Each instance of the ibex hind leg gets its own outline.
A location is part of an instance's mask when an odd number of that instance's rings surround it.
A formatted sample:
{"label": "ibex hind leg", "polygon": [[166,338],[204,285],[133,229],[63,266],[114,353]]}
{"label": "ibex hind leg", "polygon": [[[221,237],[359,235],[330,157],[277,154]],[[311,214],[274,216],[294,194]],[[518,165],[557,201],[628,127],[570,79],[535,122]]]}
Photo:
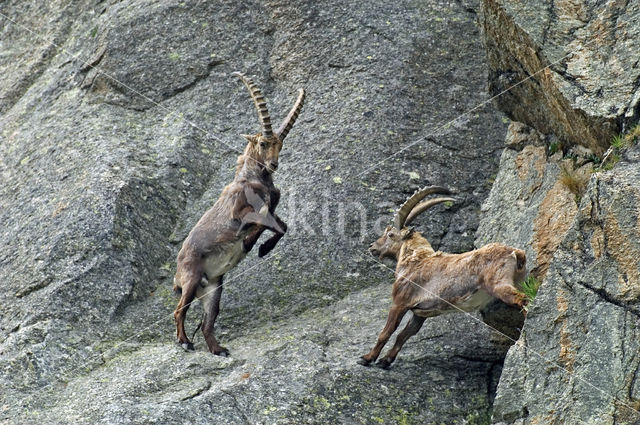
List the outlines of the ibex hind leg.
{"label": "ibex hind leg", "polygon": [[200,273],[191,272],[180,275],[183,279],[180,285],[173,286],[175,288],[181,288],[181,295],[178,304],[174,313],[174,318],[176,323],[178,344],[179,344],[186,350],[194,350],[194,347],[191,341],[187,337],[184,325],[187,312],[195,297],[198,286],[202,277]]}
{"label": "ibex hind leg", "polygon": [[215,322],[219,313],[219,307],[223,286],[223,280],[222,275],[213,279],[202,291],[201,299],[202,299],[204,311],[202,330],[204,337],[210,352],[216,355],[225,356],[229,356],[229,351],[220,345],[214,335],[214,328]]}
{"label": "ibex hind leg", "polygon": [[411,319],[402,331],[397,337],[394,345],[385,356],[376,363],[376,366],[384,369],[388,369],[394,361],[402,347],[410,337],[414,336],[421,328],[426,318],[413,314]]}
{"label": "ibex hind leg", "polygon": [[380,333],[376,344],[370,352],[362,356],[357,362],[363,366],[367,366],[378,358],[380,352],[390,337],[395,331],[399,325],[403,317],[408,310],[408,308],[401,306],[393,306],[389,312],[387,322],[381,333]]}

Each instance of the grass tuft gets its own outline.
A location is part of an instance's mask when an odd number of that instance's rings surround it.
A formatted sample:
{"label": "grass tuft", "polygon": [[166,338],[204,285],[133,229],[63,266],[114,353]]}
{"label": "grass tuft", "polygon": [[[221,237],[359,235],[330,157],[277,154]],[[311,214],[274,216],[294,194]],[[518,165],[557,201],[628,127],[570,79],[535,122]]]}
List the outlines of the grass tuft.
{"label": "grass tuft", "polygon": [[548,148],[549,155],[551,156],[558,152],[562,150],[562,146],[559,142],[555,141],[551,143],[550,144]]}
{"label": "grass tuft", "polygon": [[522,293],[524,294],[527,301],[527,305],[523,308],[528,312],[531,307],[536,296],[541,283],[537,278],[532,275],[530,275],[520,284]]}
{"label": "grass tuft", "polygon": [[582,196],[586,189],[589,179],[590,175],[586,173],[579,173],[565,166],[562,170],[560,178],[561,183],[565,186],[575,195],[577,199]]}
{"label": "grass tuft", "polygon": [[600,169],[606,171],[611,170],[616,163],[620,161],[622,152],[640,141],[640,124],[637,124],[624,134],[617,135],[612,139],[610,148],[607,151],[603,157]]}

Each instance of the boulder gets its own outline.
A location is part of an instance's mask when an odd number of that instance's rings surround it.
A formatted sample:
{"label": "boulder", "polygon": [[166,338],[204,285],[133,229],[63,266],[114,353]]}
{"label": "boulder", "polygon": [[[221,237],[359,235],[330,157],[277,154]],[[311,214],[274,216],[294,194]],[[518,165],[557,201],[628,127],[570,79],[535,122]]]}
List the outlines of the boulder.
{"label": "boulder", "polygon": [[507,147],[502,154],[500,166],[491,192],[482,206],[482,218],[476,234],[476,247],[492,242],[500,242],[525,250],[527,257],[527,270],[539,279],[543,280],[556,249],[570,228],[578,211],[578,204],[593,169],[593,164],[589,162],[581,165],[579,159],[563,157],[563,151],[558,151],[548,156],[548,138],[522,123],[512,122],[507,133]]}
{"label": "boulder", "polygon": [[[638,236],[638,141],[617,157],[608,151],[615,135],[637,126],[639,111],[637,52],[640,29],[640,9],[638,3],[549,2],[484,0],[480,11],[489,64],[489,85],[498,105],[508,116],[529,126],[511,124],[497,179],[484,207],[476,245],[494,239],[526,248],[529,270],[543,282],[527,317],[517,343],[509,350],[500,379],[492,417],[493,424],[639,423],[636,353],[638,349]],[[603,167],[595,166],[607,150],[610,161]]]}
{"label": "boulder", "polygon": [[483,0],[481,4],[481,23],[486,43],[489,68],[489,91],[496,96],[498,107],[514,120],[528,124],[545,134],[554,134],[568,148],[573,145],[580,145],[590,149],[597,155],[602,155],[612,138],[640,118],[640,94],[637,83],[640,76],[637,53],[640,49],[640,5],[636,2],[591,2],[582,0],[545,2],[530,0],[514,2],[506,0]]}

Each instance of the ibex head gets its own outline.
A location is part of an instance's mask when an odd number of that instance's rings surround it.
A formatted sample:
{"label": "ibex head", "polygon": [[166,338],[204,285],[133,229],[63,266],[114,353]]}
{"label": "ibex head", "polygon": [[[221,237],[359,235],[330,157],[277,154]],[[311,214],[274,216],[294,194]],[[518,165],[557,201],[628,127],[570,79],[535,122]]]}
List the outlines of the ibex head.
{"label": "ibex head", "polygon": [[276,133],[272,130],[270,117],[264,97],[261,92],[260,88],[253,82],[253,80],[238,72],[231,74],[240,78],[249,91],[252,99],[255,105],[262,128],[262,132],[252,135],[243,135],[249,142],[245,150],[243,161],[250,161],[261,170],[270,174],[276,171],[278,167],[278,160],[283,141],[295,122],[303,105],[305,94],[304,89],[299,89],[299,95],[293,107]]}
{"label": "ibex head", "polygon": [[443,194],[450,194],[449,190],[443,187],[431,186],[419,190],[406,200],[395,215],[393,225],[387,226],[381,237],[371,244],[369,250],[372,255],[377,256],[381,260],[388,258],[394,260],[398,259],[403,244],[414,234],[414,229],[407,226],[420,214],[433,206],[443,202],[453,202],[454,198],[437,198],[431,199],[421,202],[426,196],[436,193]]}

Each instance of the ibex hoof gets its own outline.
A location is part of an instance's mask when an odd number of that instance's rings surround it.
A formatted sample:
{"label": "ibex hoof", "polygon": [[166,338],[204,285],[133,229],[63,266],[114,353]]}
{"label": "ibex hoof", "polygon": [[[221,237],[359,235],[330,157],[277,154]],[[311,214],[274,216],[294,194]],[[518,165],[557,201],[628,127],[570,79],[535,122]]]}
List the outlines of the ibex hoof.
{"label": "ibex hoof", "polygon": [[382,359],[376,363],[376,367],[386,370],[390,369],[391,364],[388,360]]}
{"label": "ibex hoof", "polygon": [[357,361],[357,363],[363,366],[370,366],[371,361],[367,360],[363,357],[360,357]]}
{"label": "ibex hoof", "polygon": [[186,351],[195,351],[195,349],[193,343],[189,342],[185,342],[180,344],[182,348]]}
{"label": "ibex hoof", "polygon": [[214,351],[213,354],[223,357],[227,357],[230,355],[229,351],[225,348],[220,349],[222,350]]}

